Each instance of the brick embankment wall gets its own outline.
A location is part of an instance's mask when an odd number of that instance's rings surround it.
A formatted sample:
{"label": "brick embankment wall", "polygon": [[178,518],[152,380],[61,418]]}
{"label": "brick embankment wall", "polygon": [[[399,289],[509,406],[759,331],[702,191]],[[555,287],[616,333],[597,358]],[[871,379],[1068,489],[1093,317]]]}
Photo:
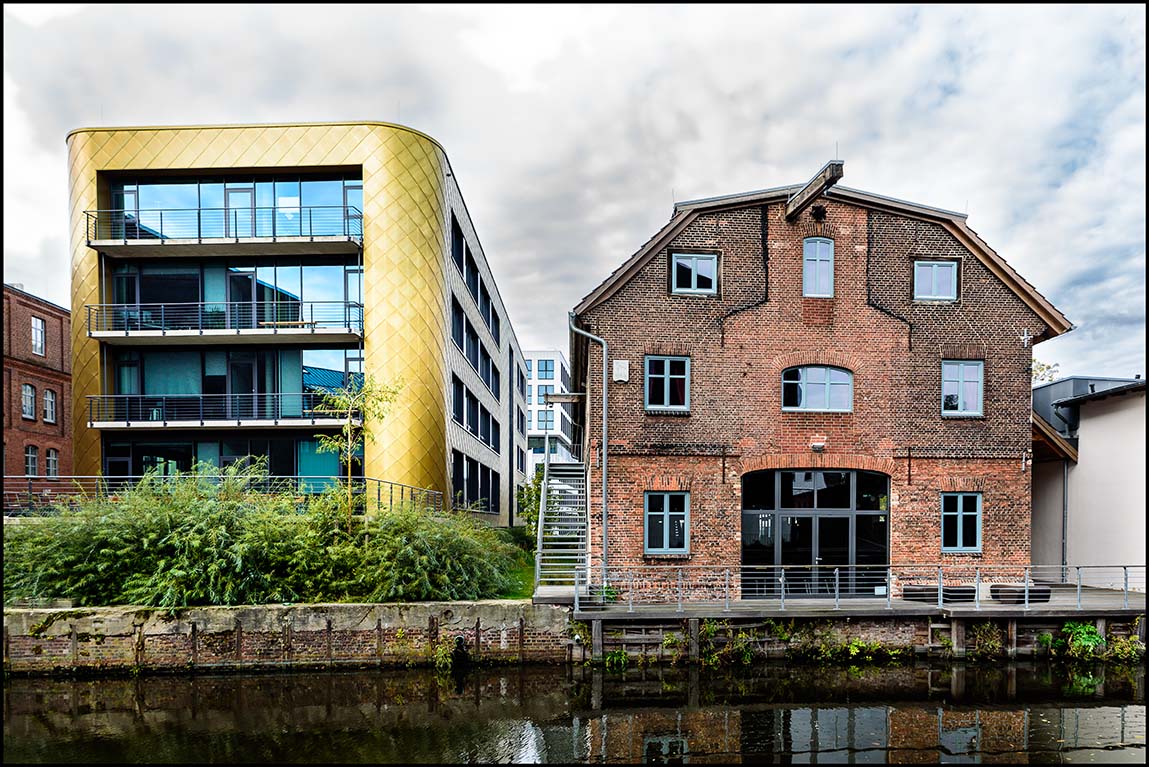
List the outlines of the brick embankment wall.
{"label": "brick embankment wall", "polygon": [[11,673],[111,672],[133,670],[154,672],[294,667],[419,665],[433,662],[434,645],[461,637],[470,658],[483,662],[566,661],[569,656],[569,609],[529,603],[525,601],[489,601],[451,603],[282,605],[190,608],[171,616],[158,609],[126,607],[67,609],[11,609],[4,612],[4,668]]}

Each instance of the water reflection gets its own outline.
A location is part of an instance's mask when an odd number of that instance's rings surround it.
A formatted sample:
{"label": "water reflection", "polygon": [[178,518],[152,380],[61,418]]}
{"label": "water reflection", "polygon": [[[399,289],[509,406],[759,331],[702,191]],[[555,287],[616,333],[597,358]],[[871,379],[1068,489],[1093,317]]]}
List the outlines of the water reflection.
{"label": "water reflection", "polygon": [[4,761],[237,762],[639,762],[663,764],[741,761],[867,763],[1145,761],[1144,671],[1098,667],[1076,675],[1040,666],[811,670],[772,665],[733,675],[673,669],[632,670],[618,677],[587,668],[550,667],[479,670],[444,679],[422,671],[371,671],[304,674],[63,681],[12,678],[4,687]]}

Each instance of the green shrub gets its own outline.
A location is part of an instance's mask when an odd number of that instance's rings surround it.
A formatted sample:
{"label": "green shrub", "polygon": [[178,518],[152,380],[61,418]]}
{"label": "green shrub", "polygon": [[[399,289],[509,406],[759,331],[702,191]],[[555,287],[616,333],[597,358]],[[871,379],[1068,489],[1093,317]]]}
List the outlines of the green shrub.
{"label": "green shrub", "polygon": [[1003,633],[1000,627],[989,620],[970,626],[967,638],[967,655],[973,659],[992,659],[1002,657],[1004,650],[1004,640]]}
{"label": "green shrub", "polygon": [[1090,659],[1104,654],[1105,640],[1093,623],[1069,621],[1062,626],[1062,632],[1067,638],[1067,645],[1066,654],[1071,658],[1078,660]]}

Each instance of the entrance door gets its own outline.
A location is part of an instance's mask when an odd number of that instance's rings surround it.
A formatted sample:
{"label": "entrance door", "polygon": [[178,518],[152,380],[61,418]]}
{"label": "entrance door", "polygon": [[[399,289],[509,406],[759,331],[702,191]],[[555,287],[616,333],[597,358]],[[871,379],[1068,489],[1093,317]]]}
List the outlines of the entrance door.
{"label": "entrance door", "polygon": [[228,189],[225,193],[225,236],[235,238],[254,236],[254,191],[250,189]]}
{"label": "entrance door", "polygon": [[228,381],[229,419],[249,419],[255,417],[256,393],[256,384],[255,365],[254,360],[232,360],[229,362]]}
{"label": "entrance door", "polygon": [[255,286],[255,275],[251,273],[242,273],[231,272],[228,276],[229,304],[229,327],[233,329],[250,329],[254,327],[255,313],[254,308]]}
{"label": "entrance door", "polygon": [[815,564],[819,566],[817,570],[817,593],[831,595],[835,594],[835,584],[834,569],[838,567],[839,573],[838,587],[841,594],[850,592],[850,518],[846,516],[817,516],[817,523]]}
{"label": "entrance door", "polygon": [[784,568],[785,587],[787,595],[802,596],[808,595],[816,590],[816,584],[813,577],[813,570],[815,546],[814,541],[814,517],[807,515],[779,515],[780,551],[779,562]]}

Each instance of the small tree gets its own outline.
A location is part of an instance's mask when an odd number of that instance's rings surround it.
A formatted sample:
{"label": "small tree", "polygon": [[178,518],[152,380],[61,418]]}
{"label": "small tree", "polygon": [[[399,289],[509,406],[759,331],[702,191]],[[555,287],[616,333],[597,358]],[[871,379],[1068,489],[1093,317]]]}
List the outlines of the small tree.
{"label": "small tree", "polygon": [[539,466],[530,481],[520,485],[516,488],[517,504],[520,514],[531,537],[535,538],[537,534],[537,528],[539,513],[539,505],[542,492],[542,467]]}
{"label": "small tree", "polygon": [[1032,361],[1031,373],[1032,385],[1055,381],[1059,375],[1059,363],[1046,364],[1042,362],[1035,357]]}
{"label": "small tree", "polygon": [[343,423],[338,433],[333,435],[317,434],[318,451],[335,453],[345,462],[347,469],[347,509],[349,526],[351,521],[352,507],[352,469],[356,452],[365,446],[366,441],[375,442],[373,427],[387,415],[402,389],[402,383],[386,384],[378,382],[370,376],[352,377],[349,383],[337,389],[321,392],[321,410],[338,414]]}

